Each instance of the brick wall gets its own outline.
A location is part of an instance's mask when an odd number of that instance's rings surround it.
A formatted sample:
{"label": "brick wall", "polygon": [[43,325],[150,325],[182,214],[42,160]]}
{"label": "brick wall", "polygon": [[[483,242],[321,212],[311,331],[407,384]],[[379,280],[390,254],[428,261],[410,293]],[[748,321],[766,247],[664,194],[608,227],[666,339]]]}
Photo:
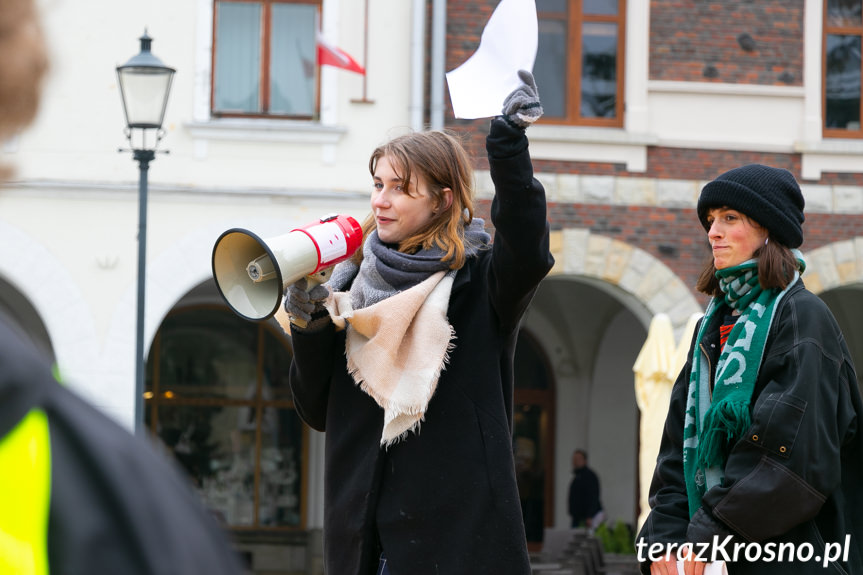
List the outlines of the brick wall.
{"label": "brick wall", "polygon": [[664,0],[652,0],[650,6],[650,54],[649,77],[653,80],[664,80],[802,86],[803,74],[803,26],[804,0],[750,0],[746,1]]}
{"label": "brick wall", "polygon": [[[650,79],[662,80],[740,83],[802,86],[804,0],[745,0],[741,1],[705,0],[650,0]],[[535,165],[538,172],[645,177],[672,179],[709,180],[728,169],[748,163],[761,163],[788,169],[800,179],[800,154],[648,147],[647,173],[628,173],[623,165],[594,163],[536,160]],[[450,0],[447,4],[447,47],[446,70],[454,69],[472,55],[478,46],[483,29],[497,4],[498,0]],[[487,169],[484,142],[489,120],[458,120],[454,118],[447,93],[445,118],[446,126],[465,136],[468,149],[478,169]],[[863,173],[823,173],[817,184],[863,186]],[[718,77],[705,79],[703,72],[706,65],[717,67]]]}
{"label": "brick wall", "polygon": [[[863,186],[863,173],[823,173],[820,181],[802,180],[801,175],[801,154],[794,154],[748,151],[698,149],[650,146],[647,150],[647,171],[638,173],[628,172],[623,164],[534,160],[535,172],[602,175],[629,177],[707,181],[729,169],[751,163],[759,163],[786,169],[792,172],[801,183],[836,185]],[[472,121],[451,121],[448,128],[462,135],[469,153],[474,159],[476,169],[488,169],[488,164],[485,154],[485,141],[489,119]]]}
{"label": "brick wall", "polygon": [[[588,229],[593,233],[628,243],[645,251],[665,264],[695,293],[694,286],[703,267],[709,259],[710,255],[705,231],[699,224],[694,209],[673,209],[650,206],[622,206],[550,203],[548,207],[548,219],[552,230],[571,228]],[[863,236],[863,217],[856,215],[834,214],[807,214],[804,226],[804,243],[800,248],[805,252],[810,252],[825,245],[841,240]],[[489,222],[490,200],[484,199],[477,203],[476,215]],[[700,304],[706,304],[707,298],[697,293]]]}
{"label": "brick wall", "polygon": [[[589,229],[593,233],[628,243],[645,251],[663,262],[688,286],[693,286],[710,253],[707,246],[705,233],[698,223],[694,209],[669,209],[641,206],[581,205],[552,203],[548,207],[548,218],[552,230],[571,228]],[[477,215],[489,221],[490,200],[480,200],[477,207]]]}
{"label": "brick wall", "polygon": [[[716,0],[651,0],[650,17],[649,79],[655,80],[803,86],[803,44],[804,0],[750,0],[738,1]],[[447,43],[446,70],[454,69],[472,55],[479,43],[483,29],[499,0],[450,0],[447,4]],[[447,119],[452,119],[451,109],[447,103]]]}
{"label": "brick wall", "polygon": [[[739,83],[802,86],[804,0],[747,0],[734,2],[715,0],[650,0],[650,80]],[[637,246],[665,263],[689,286],[693,286],[709,254],[703,229],[699,226],[693,209],[644,206],[550,203],[549,219],[552,229],[580,228]],[[646,173],[631,173],[619,164],[534,160],[535,172],[702,181],[710,180],[725,170],[748,163],[762,163],[787,169],[800,178],[801,156],[796,154],[659,147],[648,147]],[[449,0],[447,18],[447,71],[458,66],[474,53],[485,25],[498,0]],[[863,215],[827,214],[806,214],[804,252],[839,240],[863,236]],[[484,144],[489,120],[454,120],[447,94],[446,126],[462,135],[478,170],[488,170]],[[800,182],[811,184],[863,186],[863,174],[824,173],[819,182]],[[478,201],[477,216],[489,219],[489,199]]]}

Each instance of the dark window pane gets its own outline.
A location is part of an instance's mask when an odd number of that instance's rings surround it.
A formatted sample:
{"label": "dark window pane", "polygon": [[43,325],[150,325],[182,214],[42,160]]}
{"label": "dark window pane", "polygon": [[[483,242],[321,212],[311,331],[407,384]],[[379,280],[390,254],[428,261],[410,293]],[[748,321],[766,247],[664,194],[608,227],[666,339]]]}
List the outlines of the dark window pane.
{"label": "dark window pane", "polygon": [[292,4],[275,4],[272,8],[272,17],[270,71],[270,113],[278,114],[312,116],[315,108],[316,64],[316,42],[315,38],[316,16],[316,8],[310,5]]}
{"label": "dark window pane", "polygon": [[246,424],[246,408],[207,406],[163,406],[159,407],[157,435],[187,471],[205,504],[221,521],[230,526],[249,526],[254,524],[254,488],[255,442],[254,422],[250,430]]}
{"label": "dark window pane", "polygon": [[538,23],[539,27],[539,39],[537,55],[534,67],[534,74],[542,102],[544,114],[549,117],[564,117],[566,113],[568,53],[567,48],[567,30],[566,23],[562,21],[540,19]]}
{"label": "dark window pane", "polygon": [[302,423],[294,410],[265,407],[262,425],[262,439],[260,469],[259,512],[259,526],[301,526],[301,470],[303,447],[303,436]]}
{"label": "dark window pane", "polygon": [[219,111],[248,112],[260,112],[261,29],[261,5],[254,3],[218,2],[216,35],[214,108]]}
{"label": "dark window pane", "polygon": [[537,12],[554,12],[567,13],[567,8],[568,0],[536,0]]}
{"label": "dark window pane", "polygon": [[854,130],[860,130],[861,57],[861,38],[857,36],[828,35],[826,45],[826,87],[825,124],[827,128]]}
{"label": "dark window pane", "polygon": [[[245,321],[226,309],[196,308],[170,314],[160,328],[147,374],[158,373],[155,382],[151,375],[149,391],[159,390],[147,402],[145,415],[148,422],[154,422],[155,434],[186,470],[205,504],[227,525],[233,527],[302,527],[302,467],[305,441],[303,424],[289,403],[288,372],[292,356],[288,339],[267,325]],[[262,358],[263,370],[257,369],[259,353]]]}
{"label": "dark window pane", "polygon": [[615,118],[617,82],[616,72],[617,60],[617,28],[616,24],[594,23],[585,23],[583,27],[582,42],[581,116],[587,118]]}
{"label": "dark window pane", "polygon": [[859,26],[863,20],[861,17],[863,0],[827,0],[827,26]]}
{"label": "dark window pane", "polygon": [[583,14],[616,15],[618,12],[618,4],[617,0],[584,0],[583,7]]}
{"label": "dark window pane", "polygon": [[217,311],[201,309],[174,314],[167,317],[160,328],[159,387],[159,399],[186,398],[226,398],[253,399],[256,387],[257,369],[258,324],[243,320],[227,310]]}
{"label": "dark window pane", "polygon": [[[266,407],[262,408],[260,460],[256,459],[255,437],[256,433],[255,407],[173,406],[159,407],[158,436],[186,471],[206,506],[228,526],[262,526],[295,527],[301,524],[301,471],[303,448],[303,426],[294,410]],[[254,506],[256,488],[259,496],[258,518],[255,523]],[[260,467],[260,483],[255,485],[255,466]]]}

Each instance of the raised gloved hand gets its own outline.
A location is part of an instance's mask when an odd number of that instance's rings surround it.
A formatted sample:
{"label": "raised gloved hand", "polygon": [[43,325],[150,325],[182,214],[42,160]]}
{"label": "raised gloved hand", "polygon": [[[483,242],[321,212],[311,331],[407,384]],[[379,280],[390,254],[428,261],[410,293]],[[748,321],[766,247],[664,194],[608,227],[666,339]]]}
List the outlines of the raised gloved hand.
{"label": "raised gloved hand", "polygon": [[331,320],[328,312],[323,305],[329,295],[329,291],[324,285],[317,284],[309,290],[308,280],[304,277],[288,287],[284,303],[284,307],[290,318],[292,325],[308,330],[315,330],[323,326]]}
{"label": "raised gloved hand", "polygon": [[532,73],[525,70],[518,70],[518,76],[523,83],[507,96],[503,103],[502,116],[507,122],[521,128],[528,127],[542,116],[543,110],[539,99],[537,87]]}

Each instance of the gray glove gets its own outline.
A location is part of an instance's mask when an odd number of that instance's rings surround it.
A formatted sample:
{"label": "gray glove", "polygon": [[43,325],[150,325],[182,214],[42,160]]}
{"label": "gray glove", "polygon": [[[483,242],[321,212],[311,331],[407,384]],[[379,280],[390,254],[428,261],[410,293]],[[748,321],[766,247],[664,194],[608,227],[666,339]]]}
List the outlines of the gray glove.
{"label": "gray glove", "polygon": [[518,76],[523,83],[506,97],[503,104],[502,115],[507,122],[521,128],[528,127],[543,115],[543,109],[539,99],[537,87],[532,73],[525,70],[518,70]]}
{"label": "gray glove", "polygon": [[309,290],[307,278],[303,277],[288,288],[284,303],[284,307],[293,325],[304,329],[313,331],[322,327],[331,320],[328,312],[323,305],[329,295],[328,289],[321,284],[317,284]]}

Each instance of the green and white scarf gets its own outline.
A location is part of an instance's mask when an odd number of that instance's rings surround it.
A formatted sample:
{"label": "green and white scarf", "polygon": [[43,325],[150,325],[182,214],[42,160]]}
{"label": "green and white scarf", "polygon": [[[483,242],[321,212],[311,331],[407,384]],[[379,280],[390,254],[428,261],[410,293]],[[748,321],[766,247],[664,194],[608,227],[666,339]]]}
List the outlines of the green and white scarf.
{"label": "green and white scarf", "polygon": [[[691,517],[701,506],[702,497],[706,491],[722,482],[726,456],[732,445],[743,436],[751,424],[750,405],[755,384],[762,361],[767,338],[779,301],[798,280],[799,272],[795,271],[794,277],[784,291],[773,289],[763,290],[759,284],[756,259],[751,259],[737,266],[716,271],[723,297],[712,299],[707,308],[695,342],[698,346],[724,303],[740,314],[718,359],[712,398],[710,388],[710,361],[697,349],[693,350],[693,364],[689,382],[684,426],[683,459],[684,474]],[[793,250],[802,273],[806,265],[799,251]]]}

